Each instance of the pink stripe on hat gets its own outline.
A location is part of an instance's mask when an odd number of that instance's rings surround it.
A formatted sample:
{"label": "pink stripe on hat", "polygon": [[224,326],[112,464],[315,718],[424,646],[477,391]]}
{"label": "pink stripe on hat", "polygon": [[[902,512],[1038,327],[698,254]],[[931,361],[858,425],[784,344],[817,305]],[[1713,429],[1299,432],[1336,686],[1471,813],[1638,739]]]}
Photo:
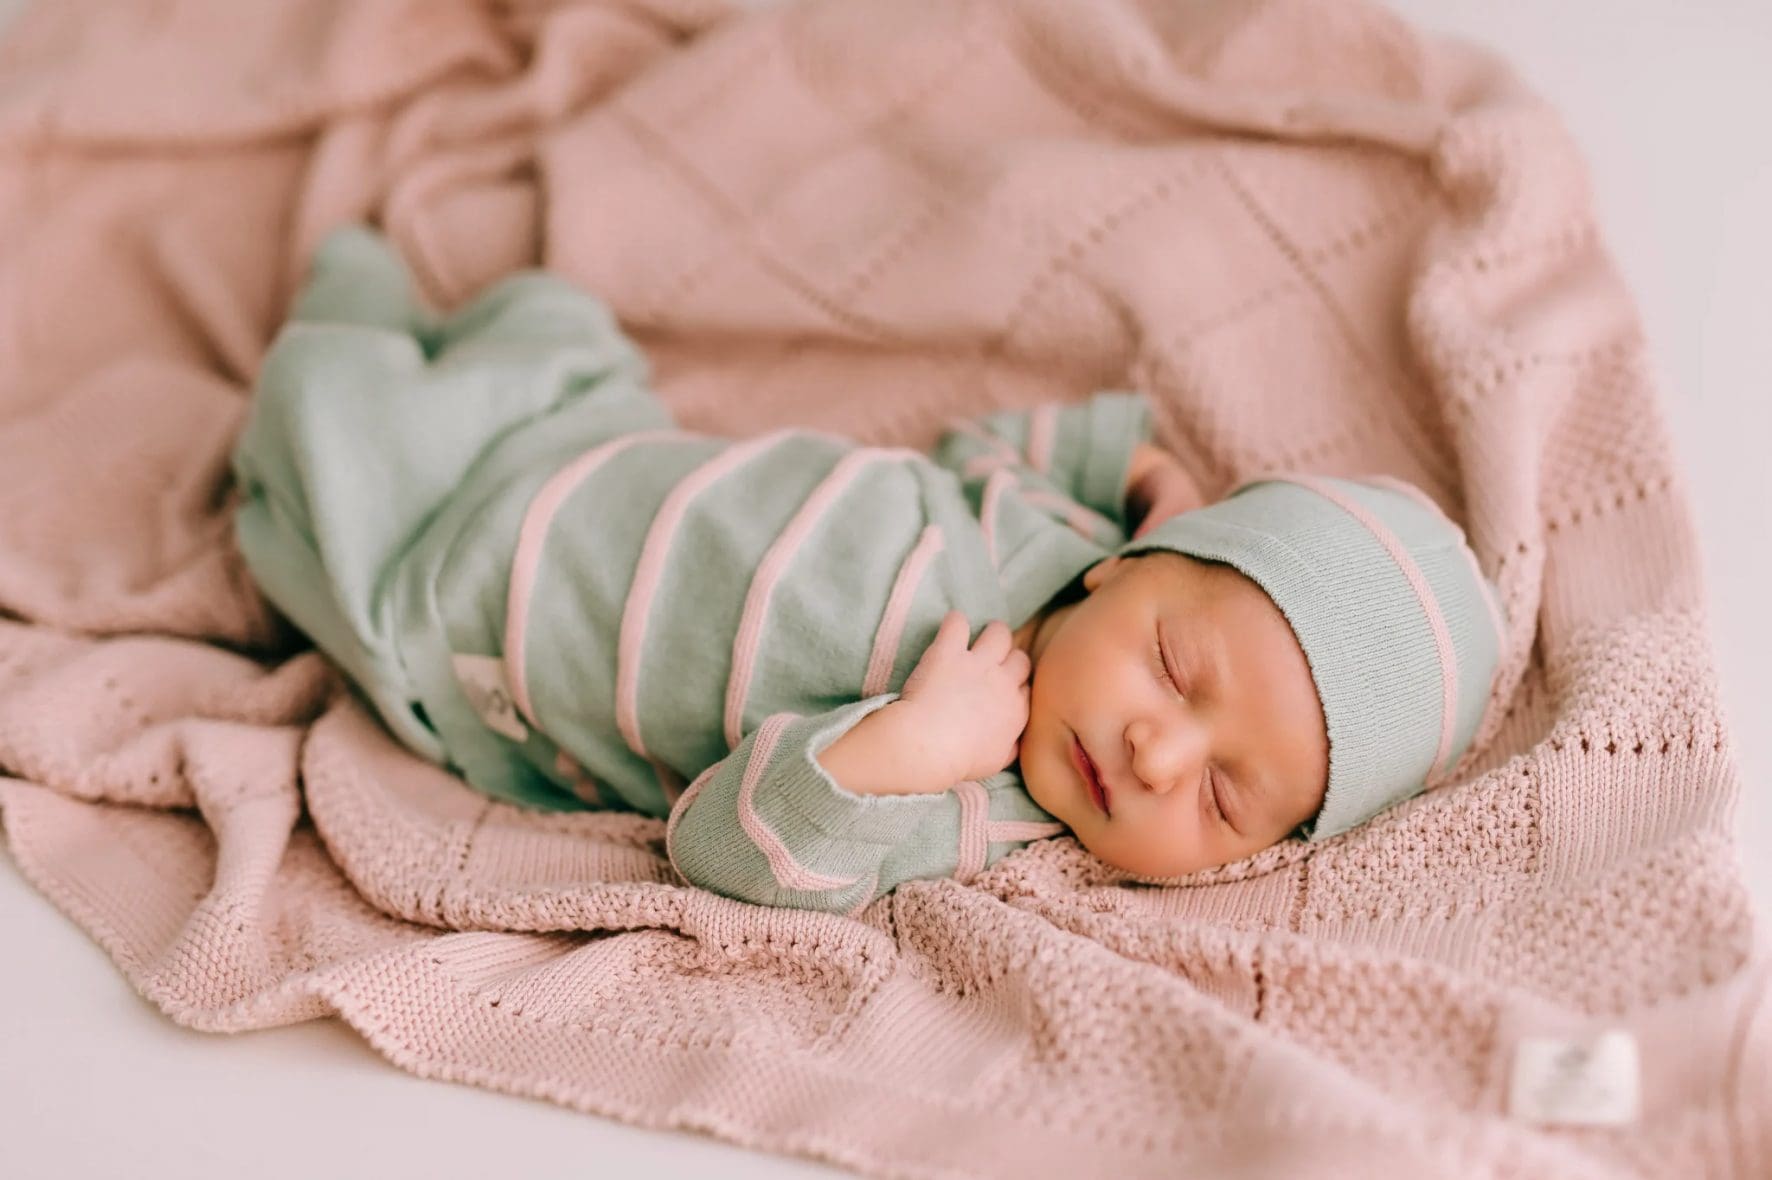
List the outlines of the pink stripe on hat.
{"label": "pink stripe on hat", "polygon": [[1457,694],[1457,654],[1447,625],[1432,588],[1400,539],[1387,525],[1358,502],[1325,480],[1313,476],[1292,474],[1264,477],[1279,482],[1287,482],[1307,488],[1344,510],[1370,532],[1396,564],[1416,595],[1433,635],[1440,666],[1442,685],[1442,712],[1439,738],[1429,777],[1439,774],[1451,751],[1455,726]]}
{"label": "pink stripe on hat", "polygon": [[[1489,580],[1484,576],[1474,554],[1467,545],[1460,546],[1461,553],[1470,569],[1495,637],[1498,651],[1506,648],[1506,628],[1503,615]],[[1461,537],[1465,536],[1464,530],[1430,497],[1415,485],[1388,475],[1363,476],[1360,481],[1392,490],[1410,497],[1434,513]]]}

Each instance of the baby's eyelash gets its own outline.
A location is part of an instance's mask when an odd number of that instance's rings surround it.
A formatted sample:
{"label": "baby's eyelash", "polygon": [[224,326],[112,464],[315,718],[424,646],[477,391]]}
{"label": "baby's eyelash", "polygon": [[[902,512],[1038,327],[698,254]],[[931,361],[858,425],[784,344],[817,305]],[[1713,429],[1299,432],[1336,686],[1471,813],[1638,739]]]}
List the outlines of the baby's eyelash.
{"label": "baby's eyelash", "polygon": [[1204,789],[1208,796],[1212,809],[1219,820],[1228,824],[1228,819],[1225,815],[1221,803],[1215,778],[1209,767],[1204,773]]}
{"label": "baby's eyelash", "polygon": [[1180,687],[1171,674],[1163,651],[1161,639],[1159,636],[1154,642],[1153,649],[1160,679],[1167,682],[1180,692]]}
{"label": "baby's eyelash", "polygon": [[[1206,798],[1217,820],[1227,826],[1231,826],[1220,801],[1216,778],[1209,767],[1203,772],[1202,793]],[[1182,690],[1170,673],[1160,636],[1153,642],[1153,650],[1160,678],[1175,687],[1178,694]]]}

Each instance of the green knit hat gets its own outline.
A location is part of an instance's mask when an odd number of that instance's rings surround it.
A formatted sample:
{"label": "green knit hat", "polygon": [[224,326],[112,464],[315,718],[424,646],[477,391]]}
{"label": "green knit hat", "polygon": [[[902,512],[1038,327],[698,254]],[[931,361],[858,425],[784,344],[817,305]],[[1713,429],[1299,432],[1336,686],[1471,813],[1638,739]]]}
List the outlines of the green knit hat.
{"label": "green knit hat", "polygon": [[1324,713],[1329,741],[1329,779],[1324,803],[1302,832],[1310,841],[1337,835],[1438,783],[1470,745],[1488,700],[1505,633],[1495,594],[1459,529],[1419,488],[1388,477],[1342,478],[1271,474],[1245,484],[1217,503],[1173,517],[1118,549],[1121,556],[1162,549],[1231,565],[1260,586],[1286,617],[1306,657]]}

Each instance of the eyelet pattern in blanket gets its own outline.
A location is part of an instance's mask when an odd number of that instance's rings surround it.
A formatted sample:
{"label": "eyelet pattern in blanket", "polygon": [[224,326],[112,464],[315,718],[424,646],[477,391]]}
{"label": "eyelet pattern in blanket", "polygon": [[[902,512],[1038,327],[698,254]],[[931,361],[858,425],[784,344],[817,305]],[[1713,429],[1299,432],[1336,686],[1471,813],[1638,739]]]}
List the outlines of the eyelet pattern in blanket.
{"label": "eyelet pattern in blanket", "polygon": [[[0,818],[18,865],[173,1020],[211,1030],[259,1028],[337,1014],[401,1068],[890,1176],[1261,1175],[1561,1176],[1764,1176],[1772,1167],[1772,1005],[1728,825],[1739,784],[1717,697],[1692,524],[1632,303],[1597,232],[1583,164],[1555,115],[1488,54],[1424,38],[1381,9],[1347,0],[1240,5],[1051,0],[824,0],[738,14],[708,0],[598,0],[522,5],[406,0],[338,6],[267,0],[230,10],[121,0],[103,9],[38,4],[0,42],[0,671]],[[1382,471],[1417,483],[1462,525],[1501,596],[1509,639],[1489,716],[1448,784],[1346,834],[1167,883],[1127,880],[1061,837],[1036,842],[967,881],[911,881],[852,917],[751,907],[676,880],[657,820],[598,814],[540,816],[490,801],[400,749],[257,597],[232,549],[226,460],[258,364],[317,241],[354,219],[382,226],[444,309],[515,268],[545,264],[606,299],[654,365],[660,395],[690,428],[749,434],[792,423],[919,447],[951,416],[1136,387],[1155,399],[1155,432],[1216,492],[1253,470]],[[1593,1128],[1541,1123],[1509,1106],[1508,1073],[1525,1038],[1581,1036],[1628,1032],[1641,1070],[1637,1118]]]}

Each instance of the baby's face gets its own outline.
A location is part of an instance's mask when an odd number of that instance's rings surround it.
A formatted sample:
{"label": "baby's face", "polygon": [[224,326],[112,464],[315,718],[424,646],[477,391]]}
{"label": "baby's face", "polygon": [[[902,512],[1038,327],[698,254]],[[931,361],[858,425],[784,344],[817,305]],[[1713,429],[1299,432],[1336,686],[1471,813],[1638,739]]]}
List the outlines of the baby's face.
{"label": "baby's face", "polygon": [[[1029,720],[1019,748],[1021,771],[1033,799],[1072,830],[1090,853],[1126,871],[1149,876],[1179,875],[1241,859],[1281,840],[1316,813],[1327,787],[1328,743],[1323,714],[1303,651],[1281,612],[1259,587],[1231,566],[1159,552],[1128,558],[1109,558],[1084,575],[1088,597],[1058,609],[1023,633],[1033,664]],[[1078,742],[1105,788],[1106,810],[1093,799],[1076,754]]]}

